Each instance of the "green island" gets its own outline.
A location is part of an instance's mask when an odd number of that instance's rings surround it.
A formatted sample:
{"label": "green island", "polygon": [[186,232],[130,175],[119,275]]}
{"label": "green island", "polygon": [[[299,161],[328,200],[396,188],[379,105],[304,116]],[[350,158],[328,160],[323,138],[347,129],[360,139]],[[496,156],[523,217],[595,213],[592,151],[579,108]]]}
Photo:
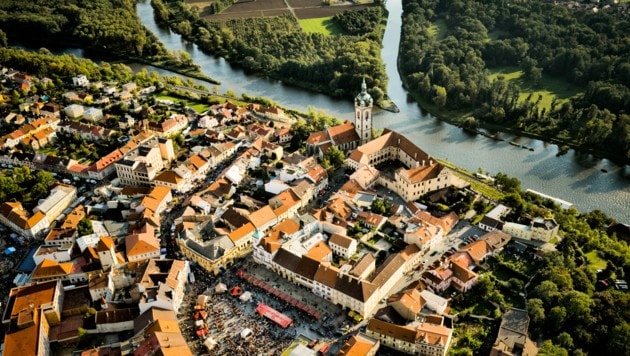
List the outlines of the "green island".
{"label": "green island", "polygon": [[599,156],[604,156],[623,164],[630,162],[630,87],[630,46],[627,40],[628,22],[624,14],[624,5],[612,4],[601,8],[593,5],[534,1],[530,2],[411,0],[404,4],[402,35],[398,66],[406,87],[422,106],[441,119],[460,126],[467,130],[493,137],[495,132],[506,132],[538,138],[561,146],[561,155],[570,147]]}
{"label": "green island", "polygon": [[291,8],[271,2],[246,2],[220,1],[203,2],[178,0],[152,0],[157,22],[170,28],[196,44],[206,52],[226,58],[229,62],[238,63],[249,71],[279,79],[288,84],[324,93],[336,97],[351,97],[364,78],[377,105],[387,110],[398,111],[395,105],[386,95],[387,77],[380,54],[382,38],[387,20],[386,11],[382,5],[365,4],[322,6],[319,0],[305,1],[293,4]]}
{"label": "green island", "polygon": [[0,44],[5,45],[9,42],[23,43],[35,46],[40,45],[45,47],[53,43],[57,45],[77,46],[95,52],[108,58],[130,60],[152,65],[208,82],[218,84],[218,82],[202,73],[199,67],[192,62],[188,53],[170,53],[156,37],[142,25],[135,12],[135,0],[100,0],[92,1],[74,0],[70,1],[54,0],[46,0],[34,2],[26,2],[18,0],[9,0],[0,2]]}

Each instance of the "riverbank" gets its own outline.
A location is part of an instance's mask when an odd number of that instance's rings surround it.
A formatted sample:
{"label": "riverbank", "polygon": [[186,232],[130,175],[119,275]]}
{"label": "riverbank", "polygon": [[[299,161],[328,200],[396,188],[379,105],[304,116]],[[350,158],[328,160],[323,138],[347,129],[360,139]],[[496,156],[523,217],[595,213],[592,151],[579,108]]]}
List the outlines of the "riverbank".
{"label": "riverbank", "polygon": [[125,61],[131,62],[135,62],[163,69],[182,75],[217,85],[221,85],[221,82],[204,74],[197,65],[185,65],[183,64],[179,65],[169,60],[165,60],[159,61],[148,59],[140,57],[125,57]]}
{"label": "riverbank", "polygon": [[[517,136],[540,140],[548,143],[557,145],[559,149],[557,156],[565,155],[570,148],[581,154],[588,154],[598,159],[606,158],[621,166],[630,164],[622,153],[602,150],[578,144],[572,140],[542,134],[523,130],[510,126],[494,124],[477,120],[478,128],[474,129],[470,128],[464,128],[468,132],[479,134],[497,141],[496,134],[491,134],[482,130],[493,131],[511,134]],[[466,119],[472,115],[471,110],[449,110],[444,108],[440,108],[425,99],[419,94],[410,90],[404,78],[401,78],[404,87],[412,98],[417,102],[421,109],[427,112],[440,120],[464,129],[463,125]],[[534,149],[526,146],[521,148],[532,150]]]}

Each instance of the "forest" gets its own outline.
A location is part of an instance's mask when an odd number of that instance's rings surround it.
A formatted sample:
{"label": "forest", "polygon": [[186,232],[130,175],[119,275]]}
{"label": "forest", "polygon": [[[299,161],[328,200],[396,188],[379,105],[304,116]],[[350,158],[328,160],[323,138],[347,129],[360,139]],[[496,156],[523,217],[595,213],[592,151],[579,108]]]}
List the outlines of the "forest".
{"label": "forest", "polygon": [[52,42],[57,43],[68,43],[89,49],[112,53],[118,55],[141,56],[149,57],[166,54],[165,48],[139,21],[135,13],[134,0],[39,0],[33,1],[7,0],[0,2],[0,28],[6,32],[10,41],[17,41],[32,42],[36,40],[43,44]]}
{"label": "forest", "polygon": [[[490,128],[506,129],[546,139],[557,140],[583,150],[601,153],[622,163],[630,162],[630,88],[630,44],[627,40],[630,24],[621,12],[612,7],[606,11],[595,12],[579,7],[573,9],[543,1],[509,2],[502,0],[477,1],[473,0],[409,0],[404,3],[403,23],[399,69],[409,90],[420,98],[421,103],[436,109],[447,118],[460,115],[459,123],[475,128],[480,125]],[[542,93],[551,82],[562,88],[568,88],[578,93],[566,99]],[[491,72],[512,67],[521,74],[520,80],[511,80],[504,75],[491,76]]]}
{"label": "forest", "polygon": [[159,22],[165,23],[164,15],[168,13],[168,22],[171,28],[188,39],[196,43],[205,51],[225,58],[231,62],[238,63],[248,70],[280,79],[285,82],[338,97],[354,97],[364,76],[376,103],[384,97],[388,79],[380,55],[384,15],[382,6],[355,11],[347,11],[333,18],[347,31],[349,35],[330,36],[319,33],[305,33],[301,28],[296,18],[291,16],[233,19],[217,21],[209,21],[200,17],[199,13],[186,7],[182,0],[152,0]]}
{"label": "forest", "polygon": [[71,77],[82,73],[94,81],[103,80],[129,81],[133,74],[130,68],[122,64],[112,64],[105,62],[98,64],[88,59],[78,58],[72,55],[67,54],[61,55],[55,55],[45,48],[41,49],[37,52],[34,52],[16,48],[4,48],[0,47],[0,63],[8,67],[19,68],[24,71],[40,77],[48,77],[61,83]]}

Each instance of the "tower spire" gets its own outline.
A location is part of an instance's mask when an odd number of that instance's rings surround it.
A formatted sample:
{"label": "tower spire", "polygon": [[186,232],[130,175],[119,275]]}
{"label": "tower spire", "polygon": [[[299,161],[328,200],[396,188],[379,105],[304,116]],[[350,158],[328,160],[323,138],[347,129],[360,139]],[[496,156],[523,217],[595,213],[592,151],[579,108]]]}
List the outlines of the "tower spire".
{"label": "tower spire", "polygon": [[360,146],[372,140],[372,110],[373,100],[371,96],[367,91],[367,85],[364,77],[362,77],[361,91],[355,98],[355,129],[360,139],[359,144]]}

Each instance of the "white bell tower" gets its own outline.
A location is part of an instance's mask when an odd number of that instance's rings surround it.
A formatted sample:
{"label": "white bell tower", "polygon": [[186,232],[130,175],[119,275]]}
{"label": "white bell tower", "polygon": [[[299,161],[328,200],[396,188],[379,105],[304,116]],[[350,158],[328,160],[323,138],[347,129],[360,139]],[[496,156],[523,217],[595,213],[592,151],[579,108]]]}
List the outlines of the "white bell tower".
{"label": "white bell tower", "polygon": [[373,100],[369,93],[367,93],[367,87],[364,77],[361,87],[361,91],[355,98],[355,128],[360,140],[358,145],[362,145],[372,140],[372,112]]}

